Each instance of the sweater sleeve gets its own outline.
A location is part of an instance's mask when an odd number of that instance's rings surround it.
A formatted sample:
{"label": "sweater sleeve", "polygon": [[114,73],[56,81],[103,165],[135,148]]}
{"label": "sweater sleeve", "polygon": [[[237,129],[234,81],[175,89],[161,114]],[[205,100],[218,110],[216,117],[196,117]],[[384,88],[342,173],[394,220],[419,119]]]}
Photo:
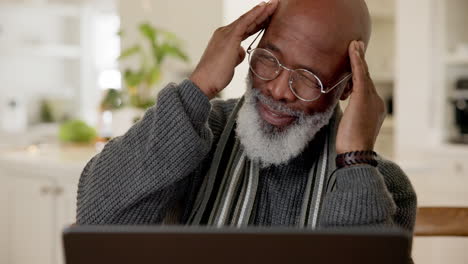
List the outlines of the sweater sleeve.
{"label": "sweater sleeve", "polygon": [[124,135],[110,141],[103,150],[88,163],[83,171],[79,182],[77,202],[77,224],[145,224],[160,223],[166,215],[167,209],[171,207],[191,188],[190,184],[199,166],[210,151],[213,141],[213,133],[208,121],[211,112],[217,112],[212,107],[207,97],[190,81],[186,80],[179,85],[170,84],[159,93],[156,105],[147,111],[141,121],[137,123]]}
{"label": "sweater sleeve", "polygon": [[381,226],[396,227],[412,233],[414,228],[416,215],[417,205],[416,194],[406,174],[395,164],[389,161],[381,160],[376,168],[368,165],[361,165],[337,170],[335,185],[325,197],[322,210],[321,225],[323,227],[366,226],[370,227]]}

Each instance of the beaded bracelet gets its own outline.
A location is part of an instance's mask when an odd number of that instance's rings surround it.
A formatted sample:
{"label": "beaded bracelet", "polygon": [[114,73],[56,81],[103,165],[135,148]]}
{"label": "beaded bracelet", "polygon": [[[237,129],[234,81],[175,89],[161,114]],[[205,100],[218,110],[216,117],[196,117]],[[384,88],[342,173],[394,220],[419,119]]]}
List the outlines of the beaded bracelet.
{"label": "beaded bracelet", "polygon": [[337,168],[342,168],[360,164],[367,164],[375,167],[377,166],[377,162],[376,157],[377,157],[377,153],[373,151],[356,151],[352,152],[349,152],[337,155],[336,160],[336,164]]}

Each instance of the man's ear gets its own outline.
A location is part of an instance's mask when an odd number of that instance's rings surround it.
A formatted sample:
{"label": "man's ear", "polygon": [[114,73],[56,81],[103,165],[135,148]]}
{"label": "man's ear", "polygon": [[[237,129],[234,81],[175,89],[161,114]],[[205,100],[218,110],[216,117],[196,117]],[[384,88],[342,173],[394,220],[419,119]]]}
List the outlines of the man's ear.
{"label": "man's ear", "polygon": [[344,101],[344,100],[348,99],[348,98],[351,94],[352,93],[353,85],[352,79],[348,81],[340,97],[340,100]]}

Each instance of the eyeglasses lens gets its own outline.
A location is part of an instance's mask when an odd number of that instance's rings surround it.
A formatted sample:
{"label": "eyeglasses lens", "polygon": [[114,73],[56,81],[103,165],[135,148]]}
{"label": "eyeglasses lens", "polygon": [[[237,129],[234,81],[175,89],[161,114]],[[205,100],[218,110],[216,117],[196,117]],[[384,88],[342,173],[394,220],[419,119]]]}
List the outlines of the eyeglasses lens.
{"label": "eyeglasses lens", "polygon": [[[264,49],[254,49],[249,56],[249,63],[251,71],[262,80],[269,81],[277,78],[280,72],[281,68],[279,61],[272,53]],[[307,100],[313,100],[319,97],[321,93],[321,84],[317,77],[309,71],[299,69],[292,71],[291,79],[291,88],[297,97]]]}

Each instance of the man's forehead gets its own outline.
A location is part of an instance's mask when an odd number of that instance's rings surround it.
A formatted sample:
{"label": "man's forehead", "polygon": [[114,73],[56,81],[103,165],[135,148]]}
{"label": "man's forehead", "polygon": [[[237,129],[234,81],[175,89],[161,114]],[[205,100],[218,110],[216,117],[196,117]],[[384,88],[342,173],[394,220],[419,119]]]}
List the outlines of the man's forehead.
{"label": "man's forehead", "polygon": [[306,69],[320,76],[326,74],[317,62],[321,60],[320,57],[325,58],[324,53],[316,50],[310,42],[303,41],[303,39],[298,39],[291,35],[287,36],[275,34],[275,33],[271,31],[263,38],[259,47],[267,49],[280,56],[280,60],[288,67]]}
{"label": "man's forehead", "polygon": [[276,28],[284,30],[281,34],[287,34],[287,32],[296,33],[300,36],[298,40],[302,39],[313,43],[316,48],[331,48],[336,50],[335,46],[338,46],[338,51],[342,46],[344,41],[349,43],[353,40],[363,40],[367,43],[370,33],[370,19],[367,7],[363,0],[282,0],[271,20],[270,27]]}
{"label": "man's forehead", "polygon": [[343,42],[347,42],[347,38],[351,38],[352,32],[356,31],[353,27],[354,21],[343,9],[343,6],[338,4],[329,4],[337,0],[286,0],[288,1],[281,1],[279,7],[271,20],[269,27],[279,35],[287,35],[292,42],[299,41],[301,45],[307,46],[308,45],[320,50],[327,51],[329,50],[336,51],[343,47]]}
{"label": "man's forehead", "polygon": [[261,41],[261,47],[270,49],[280,55],[286,64],[290,67],[304,68],[313,72],[321,77],[331,78],[336,65],[342,56],[346,56],[347,52],[347,43],[336,34],[327,33],[327,29],[322,29],[322,24],[310,22],[310,18],[303,19],[300,15],[290,19],[286,19],[278,17],[272,21]]}
{"label": "man's forehead", "polygon": [[297,46],[305,49],[310,48],[316,49],[323,52],[332,51],[336,51],[336,46],[342,46],[341,44],[343,40],[340,36],[339,31],[337,31],[336,26],[330,23],[322,23],[321,21],[317,20],[310,16],[301,15],[288,18],[283,16],[274,18],[271,22],[267,30],[265,36],[269,37],[280,38],[288,42],[293,46]]}

